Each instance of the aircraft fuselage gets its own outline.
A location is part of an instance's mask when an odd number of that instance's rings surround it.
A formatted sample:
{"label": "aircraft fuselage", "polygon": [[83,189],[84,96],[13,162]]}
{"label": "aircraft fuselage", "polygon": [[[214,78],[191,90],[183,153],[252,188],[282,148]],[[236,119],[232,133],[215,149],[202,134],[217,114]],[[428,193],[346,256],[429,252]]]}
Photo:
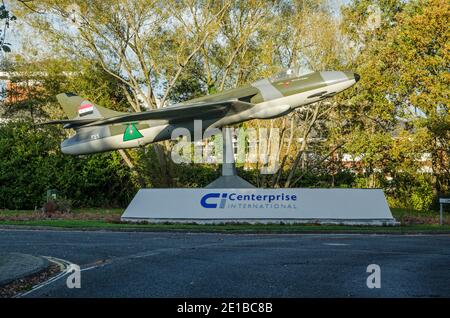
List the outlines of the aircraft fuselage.
{"label": "aircraft fuselage", "polygon": [[[198,118],[202,123],[202,131],[211,128],[219,128],[236,124],[253,119],[269,119],[283,116],[293,111],[297,108],[306,105],[331,97],[355,84],[359,79],[359,75],[349,72],[328,71],[324,72],[315,72],[298,76],[287,74],[278,78],[274,77],[257,81],[247,86],[226,91],[217,94],[205,96],[189,101],[189,103],[196,102],[217,102],[234,99],[254,104],[250,109],[237,111],[232,109],[219,116],[211,117],[206,114]],[[125,141],[124,134],[124,125],[95,126],[78,129],[75,135],[63,141],[61,147],[63,153],[76,155],[107,151],[117,149],[140,147],[150,143],[171,139],[172,133],[176,128],[187,128],[192,134],[194,130],[194,120],[190,119],[186,121],[169,122],[164,120],[153,120],[137,122],[132,128],[139,130],[141,137]],[[186,102],[172,106],[182,106]]]}

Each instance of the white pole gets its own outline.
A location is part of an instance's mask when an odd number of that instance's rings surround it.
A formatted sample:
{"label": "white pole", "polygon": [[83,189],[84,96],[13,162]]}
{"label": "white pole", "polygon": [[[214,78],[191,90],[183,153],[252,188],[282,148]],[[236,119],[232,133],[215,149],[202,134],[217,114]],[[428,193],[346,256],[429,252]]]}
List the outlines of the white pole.
{"label": "white pole", "polygon": [[222,129],[223,141],[223,152],[222,175],[225,176],[233,176],[237,175],[234,157],[233,136],[233,129],[228,127]]}

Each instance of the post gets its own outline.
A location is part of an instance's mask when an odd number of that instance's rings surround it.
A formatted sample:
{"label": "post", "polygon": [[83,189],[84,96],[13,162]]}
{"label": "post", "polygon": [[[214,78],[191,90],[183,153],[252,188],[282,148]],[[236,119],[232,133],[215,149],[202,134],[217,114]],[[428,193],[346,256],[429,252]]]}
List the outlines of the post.
{"label": "post", "polygon": [[231,188],[235,189],[246,188],[255,188],[252,184],[237,175],[237,171],[235,163],[234,153],[232,128],[222,128],[223,143],[222,166],[222,175],[217,179],[212,182],[205,187],[208,188]]}
{"label": "post", "polygon": [[450,198],[439,198],[440,208],[440,225],[443,225],[443,210],[444,204],[450,204]]}
{"label": "post", "polygon": [[235,164],[234,153],[232,128],[225,127],[227,128],[223,128],[223,154],[222,171],[222,175],[225,176],[233,176],[237,175],[236,167]]}

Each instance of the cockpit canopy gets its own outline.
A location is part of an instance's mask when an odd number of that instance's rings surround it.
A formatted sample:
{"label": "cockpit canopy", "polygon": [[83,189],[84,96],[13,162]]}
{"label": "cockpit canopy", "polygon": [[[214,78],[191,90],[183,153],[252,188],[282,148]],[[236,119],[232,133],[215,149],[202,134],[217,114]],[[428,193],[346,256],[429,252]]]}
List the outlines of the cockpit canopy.
{"label": "cockpit canopy", "polygon": [[313,72],[310,70],[306,70],[304,69],[306,68],[297,66],[298,67],[294,67],[286,69],[285,69],[278,73],[271,76],[269,79],[273,82],[287,79],[300,77],[309,74]]}

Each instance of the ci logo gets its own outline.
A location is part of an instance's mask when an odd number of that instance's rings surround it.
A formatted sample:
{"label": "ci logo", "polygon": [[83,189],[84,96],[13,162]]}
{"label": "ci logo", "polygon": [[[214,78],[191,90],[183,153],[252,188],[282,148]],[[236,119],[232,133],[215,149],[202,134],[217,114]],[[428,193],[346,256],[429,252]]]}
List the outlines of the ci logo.
{"label": "ci logo", "polygon": [[[201,199],[200,203],[202,207],[207,208],[216,208],[218,207],[217,200],[213,200],[221,197],[219,208],[224,208],[226,203],[227,193],[221,193],[223,194],[217,193],[211,193],[204,195]],[[215,203],[212,202],[217,202]]]}

